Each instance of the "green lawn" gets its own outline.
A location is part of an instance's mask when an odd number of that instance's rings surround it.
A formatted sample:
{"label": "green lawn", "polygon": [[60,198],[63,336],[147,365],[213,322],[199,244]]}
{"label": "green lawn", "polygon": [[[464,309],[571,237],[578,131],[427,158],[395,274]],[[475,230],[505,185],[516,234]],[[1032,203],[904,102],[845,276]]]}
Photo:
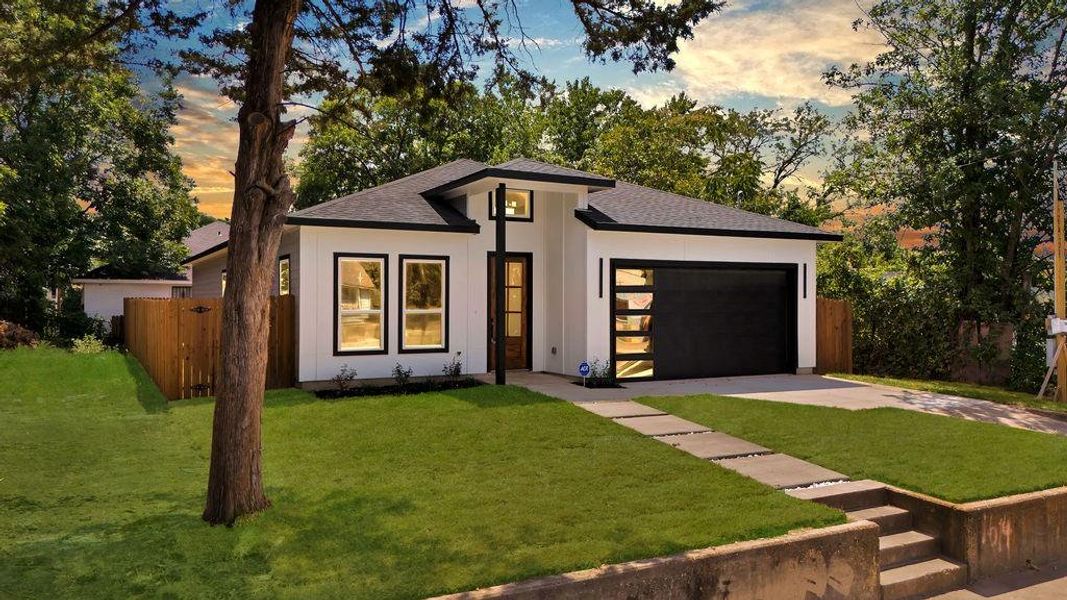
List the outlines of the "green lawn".
{"label": "green lawn", "polygon": [[849,475],[854,479],[872,479],[959,503],[1067,485],[1067,438],[1003,426],[892,408],[880,408],[856,411],[815,406],[707,395],[703,396],[644,398],[638,401],[713,428]]}
{"label": "green lawn", "polygon": [[853,374],[840,374],[834,373],[833,377],[868,383],[958,396],[985,400],[1008,405],[1039,409],[1063,413],[1067,413],[1067,405],[1047,399],[1036,399],[1034,394],[1010,390],[998,387],[955,382],[932,380],[922,380]]}
{"label": "green lawn", "polygon": [[74,355],[58,350],[0,351],[0,574],[0,596],[24,598],[231,597],[418,597],[785,532],[791,529],[842,522],[841,513],[789,497],[562,402],[516,388],[482,387],[447,393],[324,401],[294,389],[269,393],[264,419],[265,481],[274,508],[231,529],[209,527],[199,519],[206,476],[212,404],[204,400],[165,404],[136,362],[117,353]]}

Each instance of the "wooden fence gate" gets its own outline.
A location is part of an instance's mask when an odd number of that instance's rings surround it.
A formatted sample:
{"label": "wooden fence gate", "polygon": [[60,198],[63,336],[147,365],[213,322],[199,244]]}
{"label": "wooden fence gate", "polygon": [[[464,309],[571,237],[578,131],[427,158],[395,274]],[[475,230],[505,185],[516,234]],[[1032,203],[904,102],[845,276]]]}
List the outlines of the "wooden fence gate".
{"label": "wooden fence gate", "polygon": [[849,301],[818,297],[816,305],[816,373],[830,373],[834,372],[849,373],[853,372],[852,341],[852,309]]}
{"label": "wooden fence gate", "polygon": [[[222,298],[125,298],[123,326],[125,345],[140,362],[165,396],[171,400],[214,395],[220,361],[220,345]],[[295,304],[293,295],[271,297],[267,373],[267,389],[290,387],[295,384]]]}

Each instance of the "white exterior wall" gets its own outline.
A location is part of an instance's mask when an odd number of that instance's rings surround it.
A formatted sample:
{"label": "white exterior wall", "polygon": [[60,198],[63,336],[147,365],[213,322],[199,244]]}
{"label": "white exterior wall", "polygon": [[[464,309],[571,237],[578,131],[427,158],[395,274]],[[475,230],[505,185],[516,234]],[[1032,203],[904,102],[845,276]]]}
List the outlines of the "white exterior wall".
{"label": "white exterior wall", "polygon": [[[482,227],[478,234],[323,227],[301,227],[296,255],[300,255],[298,308],[299,338],[298,380],[304,382],[329,380],[345,365],[356,370],[360,378],[389,378],[396,363],[412,368],[416,376],[438,375],[455,353],[460,351],[465,373],[485,373],[488,366],[488,253],[495,249],[495,221],[488,220],[488,192],[496,183],[483,182],[466,190],[467,199],[454,202]],[[508,181],[508,187],[534,190],[534,222],[508,221],[507,251],[532,254],[532,370],[574,374],[579,361],[610,358],[610,259],[630,259],[723,262],[786,263],[797,264],[798,369],[815,367],[815,241],[594,231],[573,217],[575,207],[585,204],[586,192],[574,187]],[[334,253],[389,255],[386,288],[387,354],[334,354]],[[400,260],[402,254],[449,256],[448,352],[400,353]],[[603,298],[599,293],[600,258],[604,258]],[[807,263],[807,297],[803,296],[803,264]]]}
{"label": "white exterior wall", "polygon": [[108,322],[112,316],[123,315],[124,311],[124,299],[128,297],[157,298],[172,298],[172,287],[188,287],[190,283],[176,280],[161,281],[101,282],[97,283],[85,280],[81,282],[82,288],[84,312],[89,316],[103,319]]}
{"label": "white exterior wall", "polygon": [[[483,183],[467,190],[467,215],[482,226],[478,234],[320,227],[303,227],[300,235],[301,281],[298,380],[320,381],[332,378],[343,365],[356,369],[360,378],[390,377],[396,362],[413,369],[416,376],[437,375],[456,352],[460,352],[466,373],[485,373],[488,369],[488,253],[495,249],[495,221],[488,220],[488,192],[494,185]],[[582,288],[584,253],[584,226],[572,217],[580,197],[575,188],[523,182],[507,182],[509,187],[534,190],[533,222],[507,221],[507,252],[532,253],[531,366],[534,371],[572,372],[566,365],[582,353],[581,349],[566,351],[567,344],[585,345],[580,314],[565,318],[572,297],[565,303],[563,279],[579,274],[574,285]],[[387,354],[364,354],[334,355],[334,253],[388,254],[387,305]],[[437,352],[419,353],[399,353],[400,254],[449,256],[448,353]]]}
{"label": "white exterior wall", "polygon": [[[815,320],[816,307],[815,266],[817,242],[809,240],[784,240],[774,239],[597,231],[589,230],[587,270],[592,275],[588,278],[590,288],[587,316],[588,332],[587,354],[590,360],[599,357],[602,361],[610,358],[610,297],[610,259],[630,259],[717,262],[788,263],[797,264],[797,356],[799,369],[814,368],[816,359]],[[604,258],[604,298],[598,298],[598,258]],[[807,263],[807,298],[804,297],[804,267]]]}
{"label": "white exterior wall", "polygon": [[[221,297],[222,283],[222,273],[226,268],[227,253],[224,249],[195,262],[190,266],[192,285],[191,297]],[[299,242],[300,228],[294,227],[287,227],[282,236],[279,246],[278,257],[290,256],[290,284],[291,292],[299,303],[300,267],[300,247]],[[271,294],[275,295],[279,294],[277,269],[275,271]]]}

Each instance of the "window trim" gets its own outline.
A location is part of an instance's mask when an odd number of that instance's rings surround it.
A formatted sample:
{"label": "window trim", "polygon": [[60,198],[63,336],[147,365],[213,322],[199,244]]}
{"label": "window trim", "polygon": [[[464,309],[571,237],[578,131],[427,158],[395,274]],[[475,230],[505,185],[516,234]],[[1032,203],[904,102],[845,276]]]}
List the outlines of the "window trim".
{"label": "window trim", "polygon": [[[400,273],[399,280],[398,300],[399,304],[398,313],[398,353],[405,354],[421,354],[448,353],[450,345],[450,328],[449,324],[450,314],[450,257],[443,255],[428,255],[402,254],[398,256]],[[443,330],[443,346],[437,347],[416,347],[406,348],[404,342],[404,329],[407,311],[406,306],[406,270],[405,266],[407,262],[426,262],[441,263],[444,269],[443,278],[443,306],[441,310]],[[428,314],[436,311],[423,311]]]}
{"label": "window trim", "polygon": [[[380,355],[389,353],[388,325],[388,308],[389,254],[367,253],[334,252],[333,257],[333,356],[370,355]],[[382,343],[381,348],[375,349],[365,349],[343,350],[339,348],[341,316],[340,311],[340,264],[343,259],[361,259],[380,260],[383,267],[381,287],[382,301],[381,313],[382,317],[381,327]]]}
{"label": "window trim", "polygon": [[[277,263],[278,289],[278,296],[287,295],[291,295],[292,283],[292,263],[290,254],[286,254],[278,257]],[[281,289],[281,265],[283,262],[287,262],[289,267],[289,288],[284,294]]]}
{"label": "window trim", "polygon": [[[530,222],[534,222],[534,191],[531,189],[515,188],[506,188],[507,191],[520,191],[529,193],[529,208],[527,217],[506,216],[504,221]],[[495,205],[494,199],[496,189],[488,191],[488,217],[490,221],[496,221],[496,216],[494,215]]]}
{"label": "window trim", "polygon": [[227,272],[226,268],[221,270],[220,281],[221,286],[220,293],[220,297],[223,297],[225,294],[227,282]]}

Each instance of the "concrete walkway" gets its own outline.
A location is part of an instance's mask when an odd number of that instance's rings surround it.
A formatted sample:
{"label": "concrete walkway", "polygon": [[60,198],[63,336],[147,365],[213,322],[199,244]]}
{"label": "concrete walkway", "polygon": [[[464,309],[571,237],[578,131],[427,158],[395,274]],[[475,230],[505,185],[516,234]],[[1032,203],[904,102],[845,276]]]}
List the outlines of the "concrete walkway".
{"label": "concrete walkway", "polygon": [[782,489],[798,488],[822,483],[847,481],[847,476],[793,457],[773,452],[766,448],[727,434],[713,431],[704,426],[632,401],[601,401],[597,402],[575,402],[577,406],[667,444],[705,460],[709,460],[770,486]]}
{"label": "concrete walkway", "polygon": [[982,400],[848,381],[816,375],[776,375],[626,383],[624,388],[589,389],[573,384],[573,379],[551,374],[517,371],[509,373],[509,382],[548,395],[578,403],[630,399],[648,396],[678,396],[702,394],[715,394],[856,410],[880,407],[890,407],[951,416],[1056,434],[1067,435],[1067,422],[1013,407]]}

